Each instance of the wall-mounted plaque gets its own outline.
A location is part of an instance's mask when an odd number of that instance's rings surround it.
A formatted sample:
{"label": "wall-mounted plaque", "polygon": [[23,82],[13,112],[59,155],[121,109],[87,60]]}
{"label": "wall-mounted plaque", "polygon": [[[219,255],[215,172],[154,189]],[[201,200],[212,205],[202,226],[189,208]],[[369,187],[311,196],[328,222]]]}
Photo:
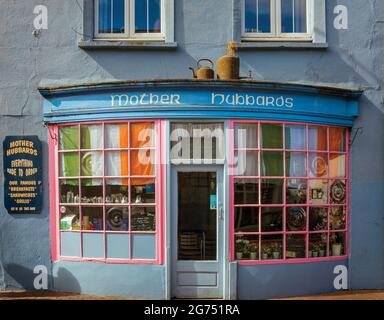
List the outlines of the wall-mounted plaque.
{"label": "wall-mounted plaque", "polygon": [[42,205],[42,146],[40,141],[37,136],[7,136],[3,142],[3,156],[4,178],[4,204],[7,210],[11,214],[35,214],[40,212]]}

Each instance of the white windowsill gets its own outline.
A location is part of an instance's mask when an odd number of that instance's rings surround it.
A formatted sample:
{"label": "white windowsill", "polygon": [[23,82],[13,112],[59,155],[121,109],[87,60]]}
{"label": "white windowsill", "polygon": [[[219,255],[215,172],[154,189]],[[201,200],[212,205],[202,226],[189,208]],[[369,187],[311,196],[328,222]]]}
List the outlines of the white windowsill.
{"label": "white windowsill", "polygon": [[243,39],[241,42],[236,44],[236,47],[240,50],[255,49],[259,48],[272,49],[282,49],[280,48],[287,49],[328,49],[328,43],[315,43],[311,41],[302,41],[294,40],[284,41],[278,40],[280,41],[253,40]]}
{"label": "white windowsill", "polygon": [[95,40],[88,41],[80,40],[78,43],[79,48],[87,50],[98,49],[137,49],[141,50],[146,49],[177,49],[177,42],[166,42],[163,40],[123,40],[93,39]]}

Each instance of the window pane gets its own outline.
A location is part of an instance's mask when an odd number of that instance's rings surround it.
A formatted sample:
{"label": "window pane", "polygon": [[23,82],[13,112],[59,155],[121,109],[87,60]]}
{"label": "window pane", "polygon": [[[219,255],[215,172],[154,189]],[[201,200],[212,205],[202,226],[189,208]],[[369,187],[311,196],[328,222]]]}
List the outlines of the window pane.
{"label": "window pane", "polygon": [[258,124],[236,124],[235,129],[234,136],[235,142],[235,148],[258,148]]}
{"label": "window pane", "polygon": [[338,128],[332,127],[329,129],[330,141],[330,151],[334,151],[345,152],[346,150],[346,129],[344,128]]}
{"label": "window pane", "polygon": [[285,128],[285,133],[286,149],[295,150],[306,150],[306,126],[286,125]]}
{"label": "window pane", "polygon": [[209,160],[224,159],[224,133],[223,124],[219,123],[173,123],[171,131],[171,159],[180,161],[193,159],[198,163],[203,159],[211,163]]}
{"label": "window pane", "polygon": [[235,204],[258,204],[259,202],[259,180],[257,179],[236,179],[235,182]]}
{"label": "window pane", "polygon": [[261,258],[262,260],[275,259],[282,259],[283,237],[282,235],[263,235],[261,241]]}
{"label": "window pane", "polygon": [[331,233],[330,236],[330,245],[331,255],[334,256],[341,256],[345,254],[346,244],[346,237],[345,233],[341,232],[337,232],[335,233]]}
{"label": "window pane", "polygon": [[105,148],[112,148],[117,149],[124,148],[128,148],[128,126],[125,122],[124,124],[115,124],[105,125]]}
{"label": "window pane", "polygon": [[286,258],[289,259],[305,258],[306,256],[306,235],[296,234],[291,234],[286,236]]}
{"label": "window pane", "polygon": [[81,182],[81,197],[82,195],[81,202],[84,203],[90,203],[99,204],[103,203],[103,180],[101,179],[82,179]]}
{"label": "window pane", "polygon": [[328,228],[328,207],[310,207],[309,212],[309,230],[312,231],[316,231],[327,230]]}
{"label": "window pane", "polygon": [[105,152],[105,172],[106,176],[125,176],[129,175],[128,168],[129,167],[128,162],[128,151],[109,151]]}
{"label": "window pane", "polygon": [[132,179],[131,188],[131,195],[132,203],[140,204],[141,203],[150,203],[154,204],[156,202],[155,193],[155,180],[153,179]]}
{"label": "window pane", "polygon": [[102,176],[103,174],[103,156],[102,152],[82,152],[81,155],[81,175],[84,176]]}
{"label": "window pane", "polygon": [[69,206],[60,206],[60,230],[71,231],[80,230],[79,211],[79,207]]}
{"label": "window pane", "polygon": [[331,207],[330,220],[330,226],[331,230],[342,230],[346,228],[346,208],[342,206],[338,207]]}
{"label": "window pane", "polygon": [[82,226],[83,230],[87,230],[100,231],[104,229],[103,224],[103,208],[101,207],[83,207],[82,210]]}
{"label": "window pane", "polygon": [[262,198],[260,203],[265,204],[282,204],[283,202],[283,194],[284,180],[280,179],[262,179],[261,193]]}
{"label": "window pane", "polygon": [[161,17],[160,0],[135,0],[135,33],[157,33],[161,32]]}
{"label": "window pane", "polygon": [[286,155],[286,176],[297,177],[304,177],[307,175],[306,164],[306,153],[302,152],[287,152]]}
{"label": "window pane", "polygon": [[345,204],[346,202],[346,185],[345,181],[340,180],[336,180],[332,182],[331,181],[330,190],[330,199],[332,204]]}
{"label": "window pane", "polygon": [[131,148],[149,148],[154,147],[155,143],[155,134],[154,130],[153,125],[152,123],[132,123],[130,126],[130,136],[131,140],[130,145]]}
{"label": "window pane", "polygon": [[99,33],[124,33],[125,31],[124,24],[125,26],[125,6],[124,4],[125,0],[99,0]]}
{"label": "window pane", "polygon": [[258,152],[256,151],[239,151],[235,152],[235,173],[236,175],[251,176],[258,176],[259,174],[258,163]]}
{"label": "window pane", "polygon": [[320,234],[310,234],[309,237],[309,248],[308,257],[311,258],[326,257],[327,255],[327,242],[328,236],[325,232]]}
{"label": "window pane", "polygon": [[306,33],[307,29],[306,25],[307,23],[306,8],[306,0],[281,0],[281,28],[283,33]]}
{"label": "window pane", "polygon": [[239,208],[239,207],[235,209],[235,232],[259,232],[259,208],[257,207],[243,207]]}
{"label": "window pane", "polygon": [[124,204],[129,202],[128,187],[128,179],[106,179],[105,182],[105,189],[106,195],[105,203],[109,204],[112,203],[120,204]]}
{"label": "window pane", "polygon": [[73,180],[60,180],[60,203],[68,204],[71,203],[79,203],[79,180],[75,179],[71,179]]}
{"label": "window pane", "polygon": [[305,204],[307,201],[307,180],[303,179],[287,179],[286,190],[286,200],[287,204]]}
{"label": "window pane", "polygon": [[141,149],[143,150],[139,150],[131,151],[130,155],[131,175],[136,176],[151,176],[155,175],[155,154],[154,150],[149,150]]}
{"label": "window pane", "polygon": [[61,177],[74,177],[79,176],[79,154],[76,152],[71,152],[67,153],[61,153],[60,156],[60,173],[59,173]]}
{"label": "window pane", "polygon": [[245,32],[249,32],[270,33],[271,31],[271,25],[270,0],[245,0]]}
{"label": "window pane", "polygon": [[306,212],[306,208],[302,207],[287,207],[286,216],[287,227],[287,231],[306,231],[306,220],[307,222],[306,216],[307,216]]}
{"label": "window pane", "polygon": [[283,147],[283,132],[282,127],[281,125],[267,124],[261,124],[261,147],[265,149],[282,149]]}
{"label": "window pane", "polygon": [[324,151],[328,150],[327,135],[327,128],[325,127],[314,127],[310,126],[308,129],[308,138],[309,150],[315,150]]}
{"label": "window pane", "polygon": [[100,125],[90,125],[88,126],[81,126],[81,149],[98,149],[102,148],[103,141],[102,130],[102,126]]}
{"label": "window pane", "polygon": [[132,231],[156,231],[156,226],[155,207],[131,207],[131,225]]}
{"label": "window pane", "polygon": [[107,230],[112,231],[128,231],[128,219],[129,211],[127,207],[117,206],[113,207],[106,207],[106,222]]}
{"label": "window pane", "polygon": [[259,258],[259,236],[257,235],[240,235],[235,237],[235,259],[238,260],[258,260]]}
{"label": "window pane", "polygon": [[261,231],[264,232],[276,232],[283,231],[283,208],[281,207],[268,207],[266,208],[262,208],[261,217]]}
{"label": "window pane", "polygon": [[264,176],[275,177],[282,176],[284,175],[283,158],[283,152],[262,152],[261,156],[262,158],[262,175]]}
{"label": "window pane", "polygon": [[60,150],[75,150],[79,149],[79,131],[78,126],[64,126],[59,129],[60,142],[59,144]]}
{"label": "window pane", "polygon": [[309,156],[309,165],[310,177],[326,177],[328,174],[328,155],[325,153],[310,153]]}
{"label": "window pane", "polygon": [[345,178],[346,176],[346,155],[344,154],[330,154],[330,165],[329,163],[330,169],[330,177],[333,178]]}
{"label": "window pane", "polygon": [[310,199],[310,203],[313,204],[327,204],[328,200],[328,184],[327,180],[310,180],[310,195],[309,193]]}

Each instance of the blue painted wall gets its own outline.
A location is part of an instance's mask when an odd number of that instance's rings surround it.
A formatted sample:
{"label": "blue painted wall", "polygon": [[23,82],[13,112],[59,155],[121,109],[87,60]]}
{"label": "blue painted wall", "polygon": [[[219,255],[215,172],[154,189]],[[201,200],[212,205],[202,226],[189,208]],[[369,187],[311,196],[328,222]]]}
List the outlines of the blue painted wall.
{"label": "blue painted wall", "polygon": [[[215,59],[225,53],[226,43],[234,35],[233,4],[236,0],[175,0],[175,39],[178,44],[177,50],[108,50],[86,51],[76,46],[82,32],[82,12],[75,0],[0,1],[0,141],[7,135],[38,135],[44,144],[44,189],[48,190],[47,130],[43,126],[43,111],[42,98],[37,89],[39,84],[64,84],[113,80],[190,78],[188,67],[194,65],[196,60],[201,57]],[[325,84],[331,86],[360,87],[366,91],[360,101],[360,113],[354,127],[363,127],[363,133],[356,138],[351,151],[351,168],[352,188],[351,193],[350,250],[349,273],[351,289],[371,289],[384,288],[384,200],[383,196],[384,169],[383,118],[384,30],[381,22],[384,18],[384,2],[377,0],[327,0],[327,49],[257,49],[240,52],[242,75],[251,70],[255,79]],[[9,216],[3,207],[3,188],[0,188],[0,263],[0,287],[4,283],[7,289],[22,288],[32,288],[34,266],[41,264],[53,270],[50,259],[48,195],[44,197],[44,206],[41,214],[36,216]],[[270,267],[278,280],[296,267],[292,265],[281,268],[273,266],[257,267],[256,272],[239,271],[239,283],[256,283],[264,285],[253,297],[265,298],[270,296],[271,290],[267,287],[280,288],[274,278],[267,284],[262,280],[269,276],[265,268]],[[32,35],[33,7],[42,4],[47,5],[49,12],[49,27],[37,38]],[[338,4],[346,4],[349,9],[349,30],[335,30],[333,26],[333,8]],[[312,265],[295,266],[306,272],[315,272],[316,267]],[[78,270],[73,270],[83,284],[86,276]],[[302,294],[312,292],[312,287],[304,287]],[[313,284],[317,288],[328,291],[328,287]],[[239,290],[240,297],[248,287]],[[2,167],[2,151],[0,151],[0,167]],[[89,288],[89,292],[97,292],[96,288]],[[65,268],[77,269],[67,264]],[[291,291],[286,294],[295,294],[299,292]],[[51,289],[54,282],[49,281]]]}
{"label": "blue painted wall", "polygon": [[293,296],[314,295],[336,291],[333,284],[335,276],[333,272],[335,267],[340,265],[348,267],[348,261],[339,261],[335,262],[325,262],[305,264],[283,264],[250,266],[238,266],[238,298],[247,300],[252,299],[262,299],[283,298]]}
{"label": "blue painted wall", "polygon": [[165,299],[165,266],[153,265],[139,265],[111,264],[84,262],[75,262],[62,261],[54,263],[52,272],[53,274],[53,281],[55,290],[66,292],[72,292],[91,295],[112,296],[117,296],[141,299],[153,299],[158,300]]}

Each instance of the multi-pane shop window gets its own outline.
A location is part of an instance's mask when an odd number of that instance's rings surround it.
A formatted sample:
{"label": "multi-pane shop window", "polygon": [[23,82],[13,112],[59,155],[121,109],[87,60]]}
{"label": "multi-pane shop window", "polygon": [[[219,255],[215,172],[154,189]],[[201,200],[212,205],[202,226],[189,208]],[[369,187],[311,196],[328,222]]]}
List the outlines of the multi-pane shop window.
{"label": "multi-pane shop window", "polygon": [[249,123],[234,123],[234,160],[231,177],[232,181],[233,235],[233,259],[259,262],[326,259],[347,255],[348,183],[348,167],[347,130],[341,127],[253,122]]}
{"label": "multi-pane shop window", "polygon": [[244,19],[244,37],[275,38],[310,38],[310,31],[308,27],[309,23],[309,12],[313,9],[309,0],[245,0]]}
{"label": "multi-pane shop window", "polygon": [[59,199],[57,208],[58,212],[60,235],[60,257],[109,260],[157,260],[158,221],[157,192],[156,151],[155,124],[151,122],[122,122],[120,123],[106,123],[65,125],[59,127],[58,174]]}
{"label": "multi-pane shop window", "polygon": [[167,0],[95,0],[95,17],[96,37],[101,38],[148,38],[161,39],[163,35],[162,24],[162,20],[163,2]]}

